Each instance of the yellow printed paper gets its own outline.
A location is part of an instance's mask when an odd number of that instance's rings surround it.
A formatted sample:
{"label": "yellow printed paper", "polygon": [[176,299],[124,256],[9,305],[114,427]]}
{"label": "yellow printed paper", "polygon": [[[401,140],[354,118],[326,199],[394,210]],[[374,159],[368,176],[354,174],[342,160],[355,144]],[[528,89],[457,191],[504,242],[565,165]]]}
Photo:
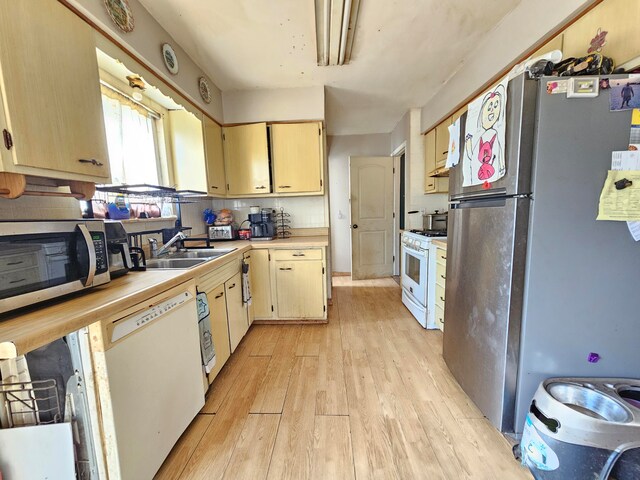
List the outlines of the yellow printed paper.
{"label": "yellow printed paper", "polygon": [[[598,220],[629,221],[635,221],[640,220],[640,171],[636,170],[609,170],[600,198]],[[625,178],[631,181],[633,184],[621,190],[617,190],[614,183]]]}

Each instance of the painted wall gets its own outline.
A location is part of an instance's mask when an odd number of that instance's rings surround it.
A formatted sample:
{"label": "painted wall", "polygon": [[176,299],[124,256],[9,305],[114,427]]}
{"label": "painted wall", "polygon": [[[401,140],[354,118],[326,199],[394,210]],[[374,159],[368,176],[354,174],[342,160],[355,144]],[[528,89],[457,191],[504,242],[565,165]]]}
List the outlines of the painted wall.
{"label": "painted wall", "polygon": [[[522,2],[501,20],[499,24],[478,44],[448,81],[444,83],[441,89],[433,92],[433,97],[422,107],[421,132],[426,131],[435,125],[455,108],[457,104],[466,98],[488,81],[497,73],[523,54],[557,26],[592,4],[595,0],[567,0],[559,2],[555,0],[538,0]],[[491,51],[491,56],[487,58],[486,51]]]}
{"label": "painted wall", "polygon": [[331,207],[330,214],[332,271],[337,272],[351,272],[351,247],[350,210],[349,195],[350,191],[349,180],[349,156],[388,156],[390,152],[390,134],[370,134],[367,135],[327,136],[328,150],[328,162],[330,183],[329,200]]}
{"label": "painted wall", "polygon": [[325,116],[325,104],[324,87],[317,87],[231,91],[222,93],[224,113],[224,120],[225,124],[236,123],[246,123],[266,121],[311,120],[323,120]]}
{"label": "painted wall", "polygon": [[[209,83],[212,93],[212,100],[210,104],[203,103],[199,93],[198,84],[199,77],[204,75],[203,71],[182,49],[175,41],[148,12],[138,0],[129,0],[135,21],[135,29],[129,33],[123,33],[113,23],[106,10],[102,0],[65,0],[79,10],[96,24],[155,70],[156,75],[161,77],[220,123],[223,121],[222,94],[216,85],[209,79]],[[161,47],[163,43],[170,43],[176,53],[180,68],[177,75],[171,75],[166,68],[162,58]]]}
{"label": "painted wall", "polygon": [[424,194],[425,171],[424,148],[424,140],[421,134],[421,109],[415,108],[408,111],[390,134],[390,152],[395,152],[404,144],[405,148],[405,229],[422,229],[422,216],[418,214],[409,215],[406,212],[414,210],[425,211],[432,211],[436,209],[442,211],[447,209],[447,194]]}

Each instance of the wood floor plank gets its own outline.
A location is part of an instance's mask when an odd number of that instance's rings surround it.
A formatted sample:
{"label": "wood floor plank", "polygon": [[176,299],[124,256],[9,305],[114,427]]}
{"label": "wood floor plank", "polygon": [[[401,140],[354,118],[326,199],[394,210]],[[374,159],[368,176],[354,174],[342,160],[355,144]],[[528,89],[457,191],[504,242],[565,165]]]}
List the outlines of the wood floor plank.
{"label": "wood floor plank", "polygon": [[296,357],[284,408],[269,470],[268,478],[274,480],[304,480],[311,478],[311,470],[314,441],[316,384],[318,359],[314,357]]}
{"label": "wood floor plank", "polygon": [[314,437],[311,477],[314,480],[337,479],[347,480],[355,478],[349,418],[345,416],[316,416],[315,420]]}
{"label": "wood floor plank", "polygon": [[242,368],[238,373],[239,379],[231,388],[227,397],[216,414],[191,458],[184,469],[180,478],[187,479],[200,479],[213,480],[222,478],[243,429],[249,413],[249,409],[264,378],[270,357],[247,357]]}
{"label": "wood floor plank", "polygon": [[348,415],[349,411],[345,380],[344,375],[342,342],[341,338],[339,317],[337,310],[327,327],[324,343],[320,345],[318,360],[318,382],[316,400],[316,415]]}
{"label": "wood floor plank", "polygon": [[273,356],[278,340],[283,328],[277,325],[255,325],[251,327],[256,329],[259,327],[261,333],[259,341],[254,344],[249,352],[249,356]]}
{"label": "wood floor plank", "polygon": [[228,480],[245,479],[260,480],[266,478],[268,471],[280,421],[280,415],[249,414],[228,465],[223,478]]}
{"label": "wood floor plank", "polygon": [[296,353],[297,356],[319,356],[321,346],[325,342],[328,329],[326,324],[319,324],[317,325],[310,325],[305,327],[305,334],[299,337]]}
{"label": "wood floor plank", "polygon": [[295,356],[298,340],[302,332],[302,326],[286,326],[281,328],[279,338],[273,354],[270,358],[269,364],[264,381],[261,386],[250,409],[250,413],[277,414],[282,413],[289,384],[291,372],[295,362]]}
{"label": "wood floor plank", "polygon": [[173,480],[179,478],[187,463],[191,457],[213,419],[213,415],[206,415],[198,414],[187,429],[180,438],[154,478],[156,480]]}
{"label": "wood floor plank", "polygon": [[246,342],[242,341],[228,360],[217,376],[207,392],[205,404],[200,413],[215,414],[218,410],[236,381],[241,378],[240,373],[248,356],[245,353]]}

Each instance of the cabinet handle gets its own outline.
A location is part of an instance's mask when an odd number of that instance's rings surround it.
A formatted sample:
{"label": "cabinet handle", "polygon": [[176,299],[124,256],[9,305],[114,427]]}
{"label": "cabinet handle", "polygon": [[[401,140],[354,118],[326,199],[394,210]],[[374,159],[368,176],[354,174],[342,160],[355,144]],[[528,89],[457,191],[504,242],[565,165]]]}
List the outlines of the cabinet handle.
{"label": "cabinet handle", "polygon": [[441,257],[443,260],[447,260],[447,257],[445,255],[441,255],[443,256]]}
{"label": "cabinet handle", "polygon": [[224,296],[224,292],[222,292],[215,296],[215,300],[216,299],[220,298]]}
{"label": "cabinet handle", "polygon": [[212,185],[211,188],[213,189],[217,189],[220,187]]}
{"label": "cabinet handle", "polygon": [[11,281],[8,283],[13,284],[20,283],[26,281],[26,278],[21,278],[23,279],[13,280],[15,281]]}
{"label": "cabinet handle", "polygon": [[23,261],[18,261],[14,262],[10,262],[6,264],[8,266],[19,265],[25,262]]}
{"label": "cabinet handle", "polygon": [[445,299],[441,296],[439,297],[442,302],[445,302]]}
{"label": "cabinet handle", "polygon": [[291,188],[291,186],[289,185],[282,185],[277,188],[280,188],[284,189],[287,188]]}
{"label": "cabinet handle", "polygon": [[289,271],[293,269],[290,267],[285,268],[281,267],[279,269],[283,271]]}
{"label": "cabinet handle", "polygon": [[432,187],[435,185],[432,183],[430,184],[428,184],[427,187]]}
{"label": "cabinet handle", "polygon": [[441,154],[446,155],[448,154],[448,150],[446,151],[445,151]]}
{"label": "cabinet handle", "polygon": [[228,288],[231,289],[233,288],[237,285],[235,283],[233,284]]}
{"label": "cabinet handle", "polygon": [[252,258],[251,257],[250,255],[247,255],[243,258],[248,259]]}
{"label": "cabinet handle", "polygon": [[91,164],[95,166],[103,166],[103,163],[98,161],[95,159],[80,159],[78,160],[80,163]]}
{"label": "cabinet handle", "polygon": [[446,276],[441,274],[442,275],[440,275],[442,279],[446,280]]}
{"label": "cabinet handle", "polygon": [[293,257],[303,257],[306,255],[303,253],[295,253],[297,254],[292,254]]}
{"label": "cabinet handle", "polygon": [[439,318],[439,322],[443,324],[444,324],[444,319],[443,318]]}
{"label": "cabinet handle", "polygon": [[256,186],[255,189],[266,189],[266,187],[264,186]]}

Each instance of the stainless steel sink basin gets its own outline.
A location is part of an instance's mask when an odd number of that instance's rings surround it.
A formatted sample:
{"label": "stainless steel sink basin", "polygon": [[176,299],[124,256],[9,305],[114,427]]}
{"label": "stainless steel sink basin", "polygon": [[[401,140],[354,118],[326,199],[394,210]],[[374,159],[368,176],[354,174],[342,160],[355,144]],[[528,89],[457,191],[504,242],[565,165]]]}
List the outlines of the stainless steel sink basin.
{"label": "stainless steel sink basin", "polygon": [[164,269],[188,269],[207,261],[206,257],[203,259],[193,258],[162,258],[158,259],[149,259],[146,264],[147,268]]}
{"label": "stainless steel sink basin", "polygon": [[147,262],[147,268],[164,269],[188,269],[205,262],[227,254],[235,250],[235,248],[229,249],[201,249],[177,252],[164,255],[159,258],[149,259]]}
{"label": "stainless steel sink basin", "polygon": [[236,250],[235,248],[231,249],[204,249],[192,250],[184,252],[177,252],[169,255],[166,257],[173,258],[182,258],[191,259],[195,258],[200,259],[207,259],[216,258]]}

